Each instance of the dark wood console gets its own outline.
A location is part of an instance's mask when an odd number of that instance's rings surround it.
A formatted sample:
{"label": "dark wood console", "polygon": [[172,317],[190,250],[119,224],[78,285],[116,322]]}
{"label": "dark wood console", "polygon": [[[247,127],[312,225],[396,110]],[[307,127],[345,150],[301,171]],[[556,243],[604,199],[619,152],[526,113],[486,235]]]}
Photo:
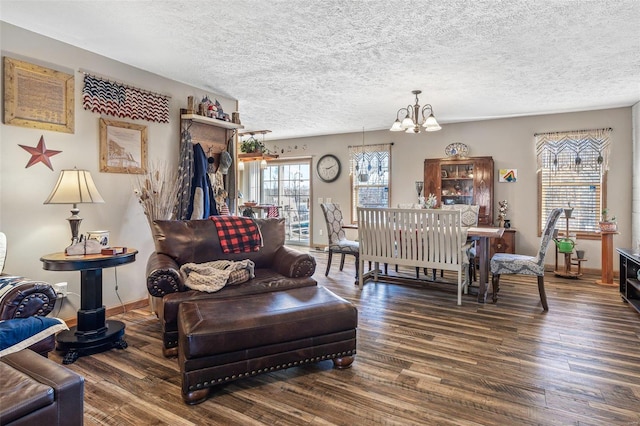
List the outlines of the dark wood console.
{"label": "dark wood console", "polygon": [[634,309],[640,313],[640,255],[629,249],[618,248],[617,251],[620,255],[620,275],[619,284],[620,294],[623,300],[631,305]]}

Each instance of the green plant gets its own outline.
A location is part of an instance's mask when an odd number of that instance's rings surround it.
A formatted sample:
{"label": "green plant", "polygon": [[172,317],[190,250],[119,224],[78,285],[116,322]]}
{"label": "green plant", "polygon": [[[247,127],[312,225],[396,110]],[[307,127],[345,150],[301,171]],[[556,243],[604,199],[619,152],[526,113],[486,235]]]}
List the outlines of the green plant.
{"label": "green plant", "polygon": [[609,219],[608,217],[609,213],[609,209],[606,208],[602,210],[602,216],[601,221],[604,222],[614,222],[616,221],[616,217],[614,216],[613,215],[609,221]]}
{"label": "green plant", "polygon": [[264,151],[265,147],[263,143],[252,136],[248,139],[242,141],[240,147],[241,151],[245,153],[250,153],[260,151]]}

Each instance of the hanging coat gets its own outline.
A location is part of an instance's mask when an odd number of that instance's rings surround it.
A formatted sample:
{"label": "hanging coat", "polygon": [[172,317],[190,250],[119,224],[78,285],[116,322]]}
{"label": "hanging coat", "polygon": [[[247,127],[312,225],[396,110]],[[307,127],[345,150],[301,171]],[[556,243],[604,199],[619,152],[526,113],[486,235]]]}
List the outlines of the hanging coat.
{"label": "hanging coat", "polygon": [[218,215],[218,211],[216,207],[212,186],[208,174],[208,165],[207,156],[200,144],[194,146],[193,160],[194,160],[191,198],[187,214],[190,219],[202,219],[214,215]]}

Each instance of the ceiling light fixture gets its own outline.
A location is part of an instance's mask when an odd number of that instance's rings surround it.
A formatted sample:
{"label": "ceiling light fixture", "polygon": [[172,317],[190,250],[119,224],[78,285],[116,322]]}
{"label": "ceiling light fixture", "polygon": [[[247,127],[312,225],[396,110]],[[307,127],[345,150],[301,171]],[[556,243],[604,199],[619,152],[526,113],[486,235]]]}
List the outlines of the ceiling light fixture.
{"label": "ceiling light fixture", "polygon": [[[428,132],[441,130],[441,128],[436,119],[433,113],[433,107],[429,104],[428,104],[421,108],[419,104],[418,96],[421,92],[421,90],[413,90],[412,92],[415,96],[415,105],[409,105],[405,108],[398,109],[397,117],[389,131],[404,131],[407,133],[420,133],[421,131],[420,126],[423,126]],[[404,119],[400,120],[401,113],[404,113]],[[426,115],[427,111],[429,115]]]}

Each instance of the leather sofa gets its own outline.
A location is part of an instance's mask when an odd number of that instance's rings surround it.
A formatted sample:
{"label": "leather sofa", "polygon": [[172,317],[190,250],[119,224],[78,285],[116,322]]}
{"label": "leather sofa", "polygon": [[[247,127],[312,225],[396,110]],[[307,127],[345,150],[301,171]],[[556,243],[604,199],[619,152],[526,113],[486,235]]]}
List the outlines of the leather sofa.
{"label": "leather sofa", "polygon": [[71,370],[37,354],[28,349],[10,354],[0,358],[0,425],[83,425],[83,419],[84,378]]}
{"label": "leather sofa", "polygon": [[[169,221],[161,220],[153,221],[153,235],[156,251],[151,254],[147,263],[147,286],[149,294],[154,297],[156,313],[162,323],[163,351],[164,356],[176,356],[178,352],[178,308],[182,302],[236,297],[317,285],[316,280],[312,278],[316,267],[315,259],[308,254],[284,245],[285,239],[284,218],[255,219],[261,233],[263,244],[259,251],[244,253],[223,253],[215,223],[210,219]],[[185,286],[183,278],[180,273],[180,267],[186,263],[202,263],[217,260],[231,260],[238,261],[250,258],[255,264],[255,278],[243,283],[224,287],[220,291],[209,293],[190,289]]]}
{"label": "leather sofa", "polygon": [[[32,316],[46,316],[53,310],[57,298],[57,294],[51,285],[47,283],[38,281],[33,281],[22,278],[18,278],[18,282],[0,298],[0,320],[8,320],[16,318],[26,318]],[[52,335],[32,345],[28,348],[47,358],[49,352],[55,348],[55,336]]]}

